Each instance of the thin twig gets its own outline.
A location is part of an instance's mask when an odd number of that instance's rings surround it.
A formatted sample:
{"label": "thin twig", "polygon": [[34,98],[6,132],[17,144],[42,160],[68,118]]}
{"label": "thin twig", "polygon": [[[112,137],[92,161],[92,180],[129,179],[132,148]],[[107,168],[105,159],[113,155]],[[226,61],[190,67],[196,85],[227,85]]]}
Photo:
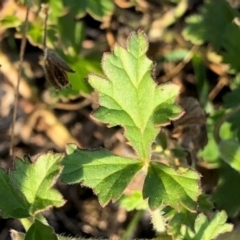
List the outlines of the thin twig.
{"label": "thin twig", "polygon": [[133,235],[136,230],[137,226],[138,226],[141,219],[143,215],[144,211],[140,211],[140,210],[136,212],[134,216],[129,225],[128,225],[126,230],[121,238],[123,240],[131,239]]}
{"label": "thin twig", "polygon": [[132,1],[120,0],[114,0],[115,3],[118,7],[123,8],[129,8],[133,6],[133,2]]}
{"label": "thin twig", "polygon": [[115,42],[115,38],[111,29],[110,28],[110,27],[106,29],[106,38],[110,49],[112,50],[114,45],[116,41]]}
{"label": "thin twig", "polygon": [[82,101],[77,103],[57,103],[51,107],[54,109],[58,109],[70,111],[79,110],[91,104],[92,100],[88,99],[86,99]]}
{"label": "thin twig", "polygon": [[17,85],[15,89],[15,94],[14,107],[12,125],[11,132],[10,151],[10,156],[14,155],[13,154],[14,142],[14,128],[16,120],[17,113],[18,99],[19,95],[19,91],[20,81],[22,73],[22,68],[24,55],[26,44],[26,36],[28,28],[28,18],[30,10],[30,8],[31,7],[27,6],[26,17],[25,17],[23,33],[21,42],[20,55],[20,59],[18,71]]}
{"label": "thin twig", "polygon": [[44,4],[42,7],[43,7],[43,12],[45,13],[44,24],[43,39],[43,49],[45,49],[47,47],[46,44],[47,28],[48,14],[48,6]]}
{"label": "thin twig", "polygon": [[226,76],[222,76],[222,78],[221,76],[217,84],[212,90],[209,94],[209,99],[212,100],[216,97],[223,88],[224,87],[228,85],[229,85],[229,80]]}

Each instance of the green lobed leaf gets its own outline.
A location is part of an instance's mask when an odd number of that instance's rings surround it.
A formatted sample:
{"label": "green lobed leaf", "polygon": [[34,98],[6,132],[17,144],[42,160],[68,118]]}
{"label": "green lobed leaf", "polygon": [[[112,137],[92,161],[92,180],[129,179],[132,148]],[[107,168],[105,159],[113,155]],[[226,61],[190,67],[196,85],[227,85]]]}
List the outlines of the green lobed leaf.
{"label": "green lobed leaf", "polygon": [[98,195],[100,204],[105,205],[111,200],[117,200],[136,174],[142,167],[142,162],[134,159],[117,156],[109,152],[104,149],[100,149],[91,151],[88,150],[78,149],[76,145],[72,144],[68,145],[66,150],[67,154],[63,160],[64,169],[61,176],[62,180],[68,184],[80,182],[83,182],[83,185],[87,186],[93,189],[96,194]]}
{"label": "green lobed leaf", "polygon": [[1,213],[4,218],[14,217],[15,218],[25,218],[35,214],[37,212],[45,210],[47,208],[54,206],[59,207],[64,204],[61,194],[56,190],[52,189],[52,186],[55,182],[62,168],[59,164],[62,157],[60,154],[52,154],[45,154],[38,157],[35,163],[31,163],[28,158],[22,159],[16,159],[15,164],[15,169],[8,174],[2,169],[0,169],[0,205]]}
{"label": "green lobed leaf", "polygon": [[126,49],[119,45],[115,45],[113,53],[104,55],[102,62],[102,67],[106,77],[103,77],[92,74],[89,75],[89,84],[98,91],[100,108],[93,114],[97,119],[112,126],[120,125],[125,128],[125,135],[132,145],[141,159],[150,159],[150,145],[155,138],[158,131],[153,124],[165,124],[171,119],[177,118],[182,110],[175,104],[175,100],[179,92],[179,86],[172,84],[164,84],[157,87],[151,76],[151,70],[153,66],[152,62],[146,56],[148,45],[147,36],[141,31],[131,34],[127,41]]}
{"label": "green lobed leaf", "polygon": [[53,206],[58,207],[62,206],[65,202],[63,199],[61,194],[56,190],[52,188],[56,181],[62,169],[60,162],[62,158],[62,154],[57,154],[48,153],[39,156],[33,164],[27,159],[17,159],[15,163],[15,170],[10,173],[10,177],[13,183],[14,187],[20,191],[30,206],[28,210],[29,215],[33,215],[38,212],[45,210]]}
{"label": "green lobed leaf", "polygon": [[232,22],[234,18],[238,15],[237,11],[231,8],[227,1],[223,0],[219,0],[206,3],[201,11],[202,15],[196,15],[190,16],[187,20],[187,27],[184,29],[183,34],[186,39],[191,41],[195,44],[201,44],[208,41],[214,45],[215,50],[219,50],[223,41],[224,36],[225,36],[224,32],[228,24]]}
{"label": "green lobed leaf", "polygon": [[35,221],[32,225],[27,232],[25,237],[24,240],[58,240],[58,239],[57,235],[56,235],[51,227],[44,224],[37,220],[35,220]]}
{"label": "green lobed leaf", "polygon": [[200,177],[198,173],[192,170],[188,169],[179,169],[176,171],[170,167],[164,164],[156,162],[150,162],[147,175],[144,183],[143,192],[143,197],[148,199],[149,205],[151,209],[155,209],[162,206],[167,205],[171,206],[177,210],[180,211],[183,207],[191,211],[196,211],[196,202],[201,190],[199,186],[199,179]]}
{"label": "green lobed leaf", "polygon": [[223,233],[232,231],[234,225],[226,223],[227,219],[227,215],[224,211],[220,211],[222,212],[215,213],[211,220],[208,220],[206,216],[204,214],[200,213],[196,219],[194,226],[194,231],[187,227],[182,227],[181,231],[182,235],[182,239],[187,240],[207,240],[214,239],[218,236]]}

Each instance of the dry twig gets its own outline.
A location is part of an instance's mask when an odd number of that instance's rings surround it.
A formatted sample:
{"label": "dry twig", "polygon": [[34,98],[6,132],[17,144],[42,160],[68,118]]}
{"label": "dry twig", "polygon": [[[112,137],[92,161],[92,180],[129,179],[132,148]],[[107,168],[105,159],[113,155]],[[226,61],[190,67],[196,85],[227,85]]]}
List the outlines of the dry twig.
{"label": "dry twig", "polygon": [[18,73],[17,85],[15,89],[15,96],[14,107],[13,116],[11,133],[10,148],[10,156],[14,155],[13,154],[14,142],[14,127],[16,120],[17,110],[19,93],[19,89],[20,81],[22,73],[22,67],[24,55],[26,44],[26,36],[28,28],[28,19],[30,8],[31,7],[27,6],[26,17],[24,23],[23,36],[22,36],[20,52],[20,60],[19,64]]}

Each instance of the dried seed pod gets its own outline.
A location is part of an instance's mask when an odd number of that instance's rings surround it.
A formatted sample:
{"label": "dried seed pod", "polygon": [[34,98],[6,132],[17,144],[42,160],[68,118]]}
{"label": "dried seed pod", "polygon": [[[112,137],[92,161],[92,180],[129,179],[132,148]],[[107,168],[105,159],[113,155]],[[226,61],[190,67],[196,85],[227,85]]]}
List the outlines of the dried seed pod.
{"label": "dried seed pod", "polygon": [[190,153],[188,160],[189,164],[193,166],[196,165],[198,159],[197,156],[197,152],[204,147],[207,143],[207,131],[206,124],[207,118],[206,114],[196,99],[192,97],[184,97],[180,99],[179,103],[184,110],[185,110],[185,114],[180,118],[173,122],[174,130],[173,128],[172,137],[177,139],[180,144],[186,151]]}
{"label": "dried seed pod", "polygon": [[69,83],[69,81],[66,72],[70,72],[73,73],[76,71],[73,71],[57,53],[50,49],[46,48],[44,50],[44,62],[43,66],[45,74],[46,77],[51,84],[58,90],[59,90],[68,85]]}

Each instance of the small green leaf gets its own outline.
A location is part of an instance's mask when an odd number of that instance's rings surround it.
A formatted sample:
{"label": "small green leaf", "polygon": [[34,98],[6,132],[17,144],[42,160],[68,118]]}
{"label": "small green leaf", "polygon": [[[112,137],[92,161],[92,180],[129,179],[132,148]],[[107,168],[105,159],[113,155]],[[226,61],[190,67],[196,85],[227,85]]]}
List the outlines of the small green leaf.
{"label": "small green leaf", "polygon": [[13,15],[6,15],[8,16],[4,16],[4,18],[0,20],[1,28],[4,29],[11,28],[20,26],[22,22],[17,16]]}
{"label": "small green leaf", "polygon": [[97,119],[112,126],[120,125],[124,127],[126,136],[141,159],[150,159],[150,147],[158,132],[153,124],[166,124],[170,120],[179,116],[181,109],[175,103],[176,98],[179,93],[179,87],[174,84],[164,84],[157,87],[151,76],[152,62],[146,56],[148,45],[147,37],[141,30],[136,33],[132,33],[128,39],[126,49],[116,44],[113,53],[104,55],[102,62],[102,67],[106,77],[101,77],[93,74],[89,75],[89,82],[99,93],[99,98],[100,108],[93,114]]}
{"label": "small green leaf", "polygon": [[132,191],[130,195],[126,195],[122,196],[120,200],[119,201],[119,205],[124,208],[128,211],[131,211],[135,209],[138,210],[144,210],[148,208],[148,206],[146,200],[144,200],[141,192],[139,191]]}
{"label": "small green leaf", "polygon": [[151,162],[148,169],[148,173],[146,177],[143,189],[143,197],[148,199],[149,205],[151,209],[155,209],[162,206],[167,205],[171,206],[179,211],[184,207],[191,211],[196,211],[196,202],[198,197],[200,193],[199,181],[200,175],[192,170],[188,169],[179,169],[176,171],[170,167],[161,163],[155,162]]}
{"label": "small green leaf", "polygon": [[189,228],[184,226],[181,230],[182,235],[182,239],[187,240],[207,240],[214,239],[218,236],[223,233],[232,231],[233,227],[232,223],[231,225],[226,223],[227,217],[226,213],[223,211],[217,213],[213,216],[211,220],[208,220],[206,216],[202,213],[197,216],[194,227],[194,231],[193,231]]}
{"label": "small green leaf", "polygon": [[57,236],[56,235],[51,227],[44,224],[37,220],[35,220],[35,221],[29,229],[26,234],[25,239],[26,240],[58,240]]}
{"label": "small green leaf", "polygon": [[172,51],[171,51],[163,55],[163,57],[166,61],[175,62],[183,60],[187,55],[189,52],[189,50],[185,49],[177,49]]}
{"label": "small green leaf", "polygon": [[180,240],[182,239],[181,234],[181,229],[184,224],[190,228],[193,228],[194,226],[193,227],[196,217],[196,213],[194,213],[187,211],[177,212],[176,210],[172,210],[172,213],[171,213],[173,216],[169,222],[168,227],[168,234],[174,237],[174,240]]}
{"label": "small green leaf", "polygon": [[[27,37],[29,41],[32,45],[41,47],[43,43],[43,40],[42,31],[40,30],[42,26],[42,19],[37,19],[34,23],[30,22],[28,26],[28,28]],[[20,31],[21,36],[22,38],[22,28]]]}
{"label": "small green leaf", "polygon": [[220,157],[233,168],[239,172],[240,172],[240,143],[234,140],[230,139],[228,140],[223,140],[219,143],[219,147]]}
{"label": "small green leaf", "polygon": [[24,196],[26,200],[30,206],[28,210],[30,215],[33,215],[37,212],[42,211],[53,206],[58,207],[62,206],[64,203],[62,196],[58,191],[52,188],[53,184],[55,184],[56,180],[62,169],[62,168],[59,164],[62,158],[62,154],[55,154],[50,153],[46,154],[40,155],[34,163],[30,163],[29,159],[20,160],[22,159],[17,159],[15,163],[15,170],[10,173],[10,177],[16,189],[18,189]]}
{"label": "small green leaf", "polygon": [[214,138],[213,133],[214,130],[213,127],[216,123],[216,120],[222,117],[224,113],[223,111],[219,112],[213,116],[209,117],[207,121],[207,130],[208,140],[207,144],[202,151],[199,152],[199,156],[207,162],[213,165],[217,166],[219,165],[219,161],[222,162],[219,156],[218,146]]}
{"label": "small green leaf", "polygon": [[[33,22],[29,22],[28,28],[27,37],[29,41],[32,45],[37,46],[41,48],[43,47],[43,41],[42,28],[43,20],[39,18]],[[47,47],[52,48],[55,44],[56,41],[57,43],[56,31],[56,27],[54,26],[50,27],[48,27],[47,32]],[[22,34],[24,26],[22,26],[18,33],[22,38]]]}
{"label": "small green leaf", "polygon": [[79,58],[75,61],[72,60],[72,64],[70,64],[71,68],[75,70],[76,72],[73,74],[69,74],[68,77],[70,82],[73,89],[79,92],[90,93],[92,90],[91,86],[89,84],[85,79],[90,72],[94,72],[99,73],[101,72],[100,67],[100,63],[95,60],[84,58],[86,59]]}
{"label": "small green leaf", "polygon": [[200,45],[204,43],[205,39],[205,29],[203,23],[203,17],[199,15],[190,15],[186,20],[187,25],[184,29],[182,33],[185,39],[192,42],[193,44]]}
{"label": "small green leaf", "polygon": [[52,189],[52,186],[55,182],[62,168],[59,163],[62,158],[60,154],[52,154],[45,154],[38,157],[35,163],[31,163],[26,157],[24,160],[16,159],[15,164],[15,169],[10,172],[9,175],[2,169],[0,169],[0,207],[2,215],[5,218],[13,217],[16,218],[25,218],[35,214],[37,212],[42,211],[53,206],[59,207],[64,204],[61,194],[56,190]]}
{"label": "small green leaf", "polygon": [[[183,225],[187,226],[190,229],[194,229],[194,223],[197,216],[197,213],[193,213],[185,209],[183,209],[179,212],[176,210],[169,207],[165,207],[162,212],[165,212],[165,219],[169,221],[168,228],[168,234],[172,236],[174,240],[182,240],[181,231]],[[197,204],[198,204],[197,208],[198,212],[207,212],[207,213],[211,212],[213,208],[212,204],[209,200],[207,195],[201,194],[198,198]]]}
{"label": "small green leaf", "polygon": [[142,162],[134,159],[122,157],[117,156],[103,149],[96,150],[90,151],[79,149],[74,145],[68,145],[67,150],[67,156],[64,157],[63,161],[64,169],[61,176],[63,181],[67,183],[72,183],[83,182],[83,185],[87,186],[93,189],[96,194],[98,195],[100,204],[105,205],[111,200],[117,200],[136,174],[142,167]]}
{"label": "small green leaf", "polygon": [[56,24],[58,20],[59,17],[64,14],[64,10],[62,1],[48,0],[49,2],[49,9],[51,9],[49,16],[49,22]]}

